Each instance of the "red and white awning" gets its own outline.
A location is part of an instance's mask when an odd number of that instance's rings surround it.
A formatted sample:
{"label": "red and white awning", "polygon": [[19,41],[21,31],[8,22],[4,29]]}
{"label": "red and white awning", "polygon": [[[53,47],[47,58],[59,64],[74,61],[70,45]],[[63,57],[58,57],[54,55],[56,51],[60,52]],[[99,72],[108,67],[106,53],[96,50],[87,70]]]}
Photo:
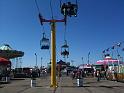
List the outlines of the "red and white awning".
{"label": "red and white awning", "polygon": [[83,64],[79,66],[79,69],[88,68],[92,68],[92,65],[90,64]]}
{"label": "red and white awning", "polygon": [[95,63],[98,64],[104,64],[104,65],[112,63],[118,63],[119,61],[120,60],[116,60],[112,59],[114,60],[100,60]]}
{"label": "red and white awning", "polygon": [[111,57],[107,57],[103,60],[99,60],[95,63],[97,64],[101,64],[105,65],[110,64],[117,64],[119,61],[120,63],[120,61],[116,59],[112,59]]}

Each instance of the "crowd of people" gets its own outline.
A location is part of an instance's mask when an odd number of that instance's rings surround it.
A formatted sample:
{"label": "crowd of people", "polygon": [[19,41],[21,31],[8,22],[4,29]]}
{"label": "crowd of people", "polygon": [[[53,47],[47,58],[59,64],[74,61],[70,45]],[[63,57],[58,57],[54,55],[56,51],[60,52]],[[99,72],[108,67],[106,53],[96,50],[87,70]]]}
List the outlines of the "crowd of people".
{"label": "crowd of people", "polygon": [[107,79],[107,78],[106,74],[107,76],[106,71],[102,71],[98,70],[94,71],[94,70],[90,72],[82,70],[83,69],[76,69],[74,70],[70,73],[70,74],[73,80],[74,79],[80,79],[86,77],[96,77],[98,82],[99,81],[102,79]]}

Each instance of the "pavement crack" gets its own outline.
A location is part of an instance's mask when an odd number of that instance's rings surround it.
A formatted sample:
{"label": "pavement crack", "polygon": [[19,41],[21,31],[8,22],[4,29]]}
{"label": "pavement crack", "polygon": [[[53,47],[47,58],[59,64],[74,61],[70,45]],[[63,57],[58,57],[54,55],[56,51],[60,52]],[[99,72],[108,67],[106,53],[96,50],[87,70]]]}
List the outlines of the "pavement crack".
{"label": "pavement crack", "polygon": [[88,93],[93,93],[91,90],[86,87],[84,88],[87,92],[88,90]]}
{"label": "pavement crack", "polygon": [[30,88],[31,87],[27,87],[17,92],[18,93],[22,93]]}

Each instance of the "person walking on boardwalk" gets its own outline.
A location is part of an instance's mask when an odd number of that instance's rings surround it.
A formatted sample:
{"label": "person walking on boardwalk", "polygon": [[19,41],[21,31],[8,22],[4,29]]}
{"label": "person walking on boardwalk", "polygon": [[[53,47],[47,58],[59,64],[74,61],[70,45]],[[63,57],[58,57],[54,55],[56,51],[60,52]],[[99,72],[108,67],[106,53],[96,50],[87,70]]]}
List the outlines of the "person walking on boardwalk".
{"label": "person walking on boardwalk", "polygon": [[101,78],[100,74],[100,70],[99,69],[96,73],[97,77],[97,81],[100,81],[100,76]]}

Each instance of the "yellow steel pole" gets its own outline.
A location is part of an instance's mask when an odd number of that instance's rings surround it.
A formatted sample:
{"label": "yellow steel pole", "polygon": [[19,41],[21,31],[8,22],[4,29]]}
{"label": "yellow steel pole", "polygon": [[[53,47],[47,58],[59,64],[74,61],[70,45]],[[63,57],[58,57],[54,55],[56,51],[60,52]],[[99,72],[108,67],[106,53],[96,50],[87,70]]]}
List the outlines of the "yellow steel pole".
{"label": "yellow steel pole", "polygon": [[57,87],[56,78],[56,33],[55,26],[55,22],[51,22],[51,87],[56,88]]}

